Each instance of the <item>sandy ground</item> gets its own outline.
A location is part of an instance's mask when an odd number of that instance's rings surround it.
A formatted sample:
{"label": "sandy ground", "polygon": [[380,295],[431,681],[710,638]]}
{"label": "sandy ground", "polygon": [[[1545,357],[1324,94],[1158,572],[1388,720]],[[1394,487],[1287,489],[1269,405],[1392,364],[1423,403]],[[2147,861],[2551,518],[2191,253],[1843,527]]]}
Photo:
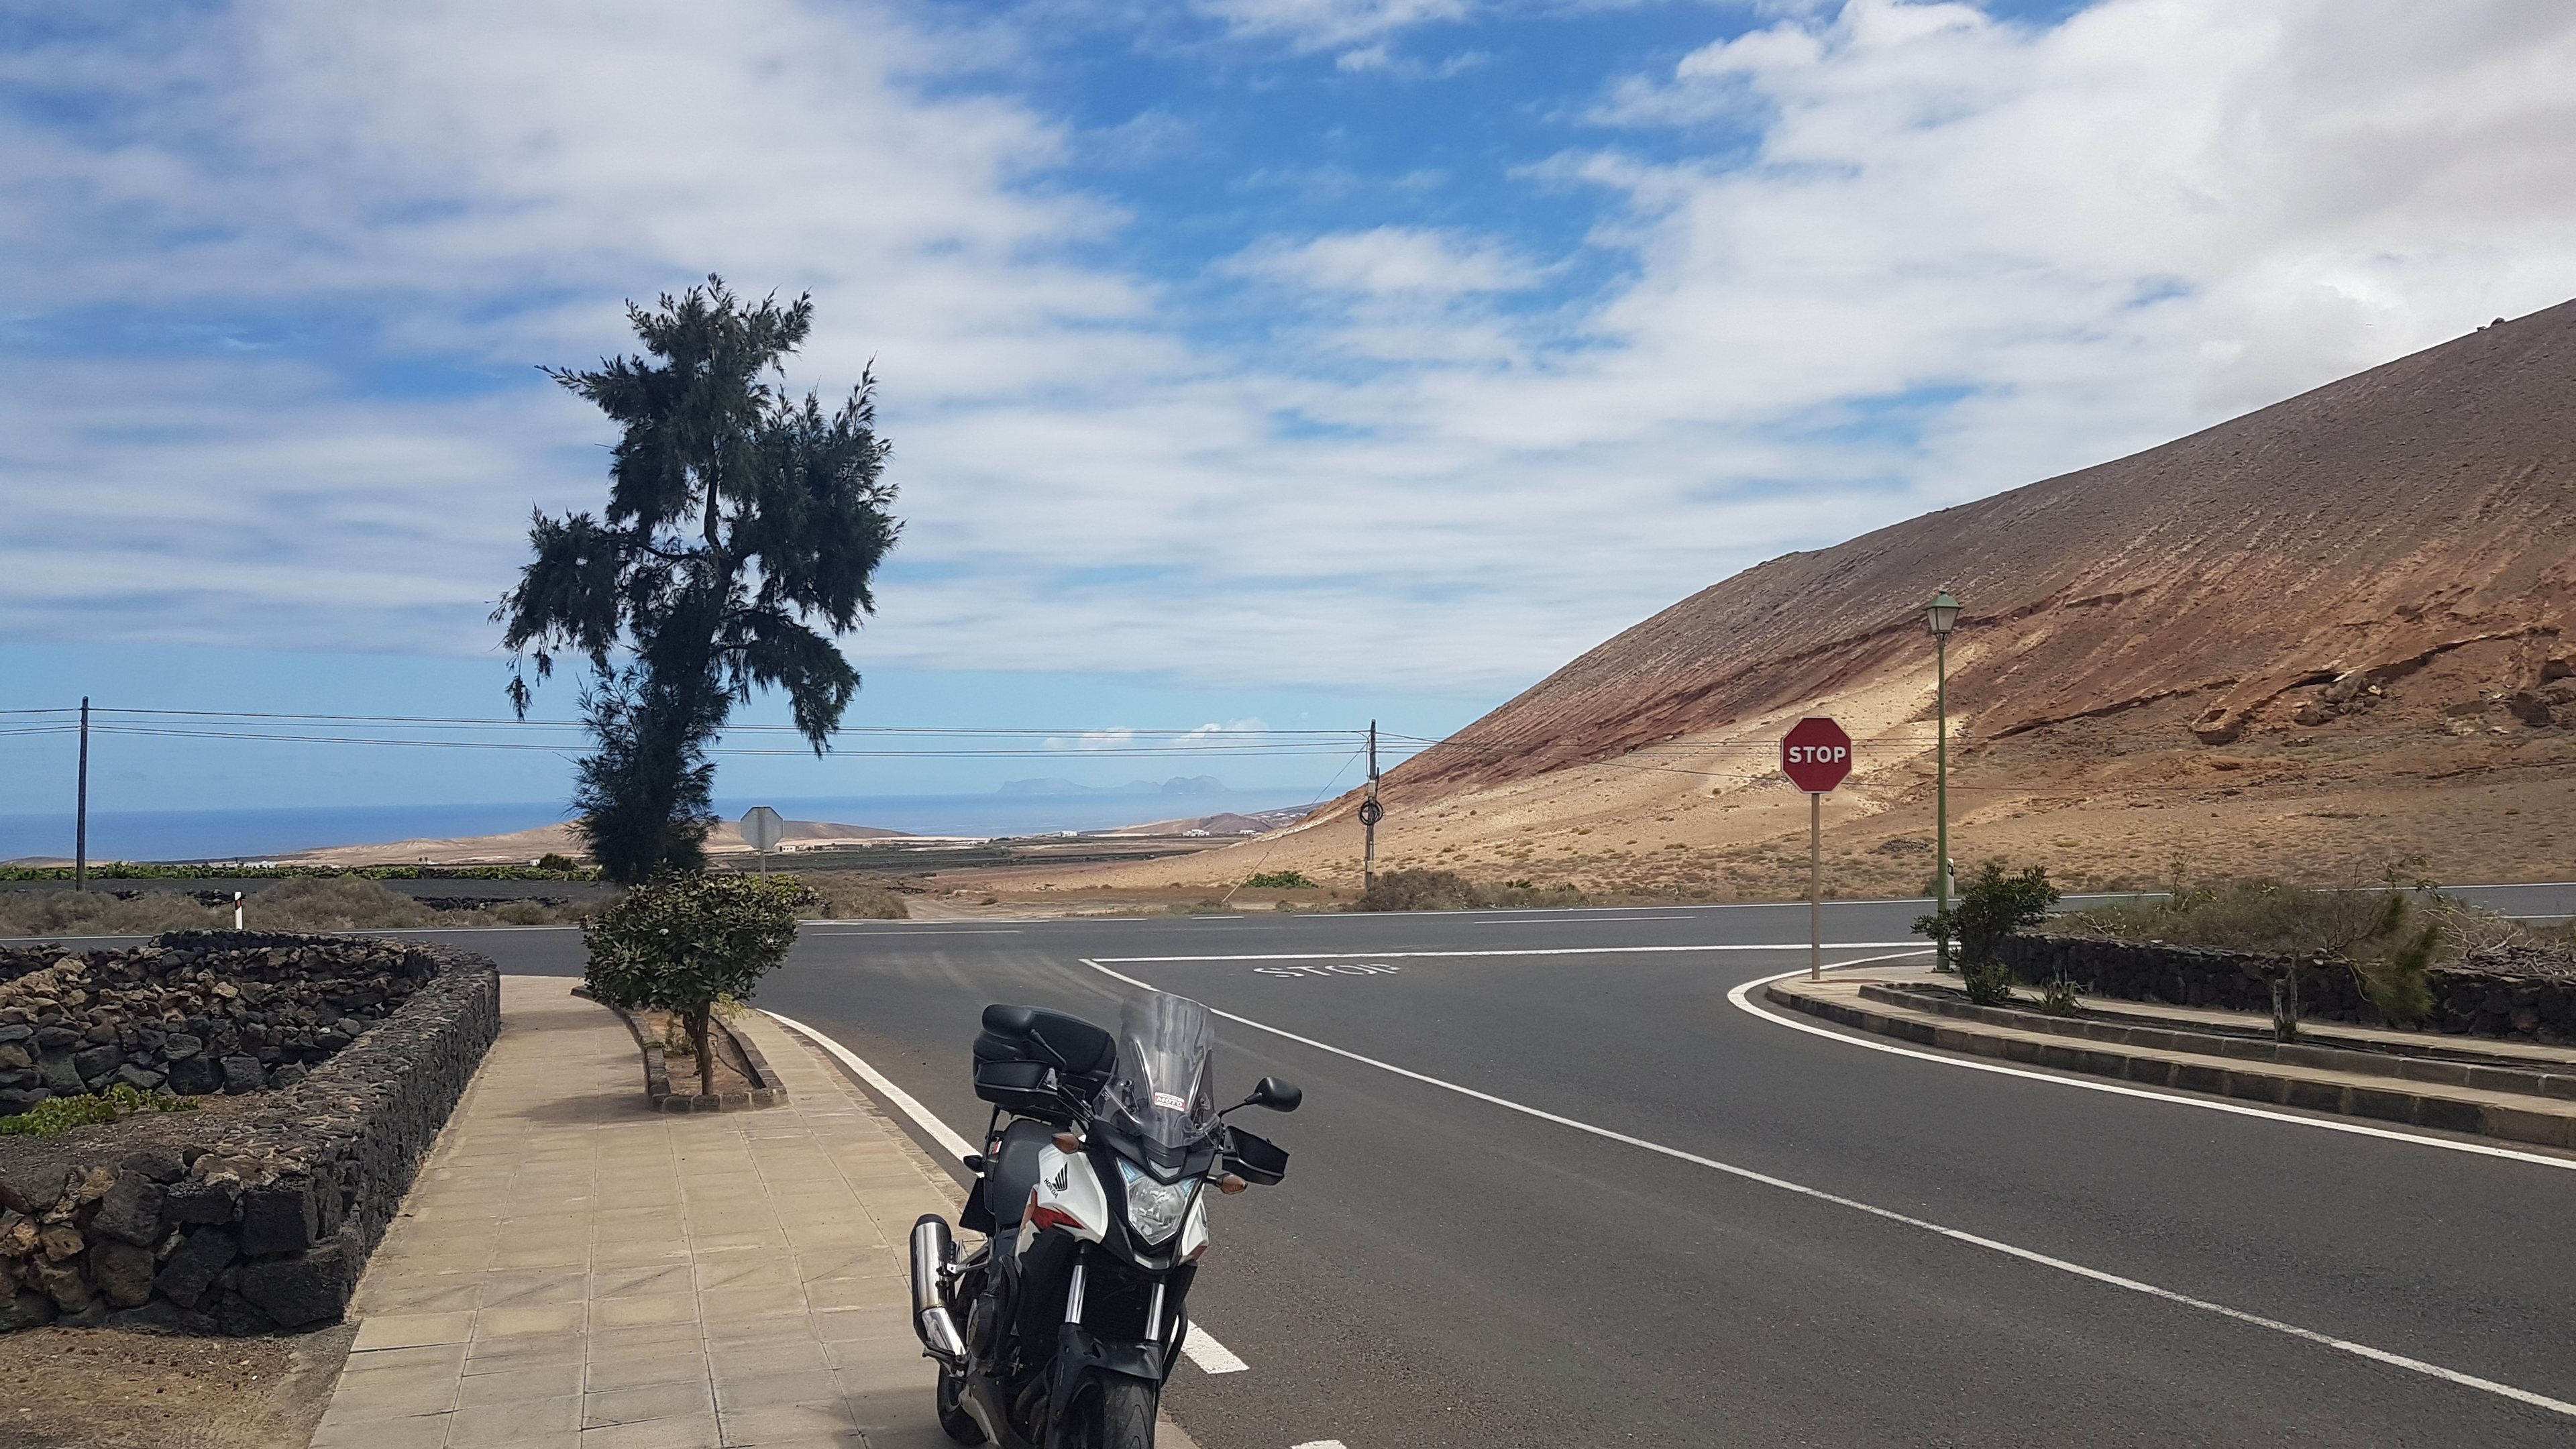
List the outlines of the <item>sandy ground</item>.
{"label": "sandy ground", "polygon": [[356,1327],[345,1323],[305,1335],[254,1338],[198,1338],[104,1329],[42,1328],[0,1336],[0,1447],[14,1449],[258,1449],[307,1443],[327,1404]]}
{"label": "sandy ground", "polygon": [[[2386,689],[2368,714],[2312,726],[2266,719],[2229,745],[2205,745],[2190,729],[2203,703],[2187,696],[1987,742],[1970,716],[1950,761],[1952,854],[1964,872],[1987,860],[2044,865],[2069,888],[2159,885],[2174,875],[2264,874],[2328,884],[2368,879],[2409,858],[2430,878],[2457,881],[2576,880],[2576,727],[2528,725],[2479,694],[2488,661],[2463,650]],[[1751,729],[1676,741],[1652,754],[1495,785],[1437,790],[1391,784],[1379,837],[1380,868],[1453,868],[1473,879],[1571,885],[1601,899],[1783,899],[1805,894],[1809,801],[1776,774],[1776,720]],[[1362,831],[1345,809],[1332,818],[1186,858],[1107,867],[993,871],[929,880],[914,913],[1182,907],[1220,894],[1257,871],[1298,870],[1329,890],[1357,893]],[[1934,817],[1930,739],[1898,707],[1864,723],[1861,770],[1826,800],[1826,893],[1847,898],[1920,893],[1929,881]],[[1330,904],[1323,892],[1241,892],[1234,905]]]}

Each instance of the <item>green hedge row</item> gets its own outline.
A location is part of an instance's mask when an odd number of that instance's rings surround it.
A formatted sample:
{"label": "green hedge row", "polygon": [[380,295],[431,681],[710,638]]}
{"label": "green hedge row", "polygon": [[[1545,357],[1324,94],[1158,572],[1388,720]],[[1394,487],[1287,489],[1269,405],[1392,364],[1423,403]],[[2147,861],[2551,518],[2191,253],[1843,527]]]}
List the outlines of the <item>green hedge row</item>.
{"label": "green hedge row", "polygon": [[[605,879],[595,866],[561,870],[526,866],[436,865],[406,865],[353,867],[305,866],[226,866],[210,864],[166,864],[106,862],[92,865],[87,872],[92,879],[274,879],[344,876],[375,880],[455,879],[462,880],[591,881]],[[75,877],[72,867],[0,866],[0,881],[70,881]]]}

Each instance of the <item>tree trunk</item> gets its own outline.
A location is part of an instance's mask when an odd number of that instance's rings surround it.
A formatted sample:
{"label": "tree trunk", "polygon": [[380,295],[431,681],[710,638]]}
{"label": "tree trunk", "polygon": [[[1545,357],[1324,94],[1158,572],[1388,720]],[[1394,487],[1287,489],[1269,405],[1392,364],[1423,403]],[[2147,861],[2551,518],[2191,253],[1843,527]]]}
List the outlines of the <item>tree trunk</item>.
{"label": "tree trunk", "polygon": [[2286,971],[2273,975],[2269,981],[2276,1040],[2286,1043],[2297,1040],[2299,1033],[2299,1009],[2295,964]]}
{"label": "tree trunk", "polygon": [[701,1095],[714,1096],[713,1077],[713,1062],[709,1044],[711,1006],[701,1006],[689,1012],[687,1018],[688,1028],[697,1058],[701,1087]]}

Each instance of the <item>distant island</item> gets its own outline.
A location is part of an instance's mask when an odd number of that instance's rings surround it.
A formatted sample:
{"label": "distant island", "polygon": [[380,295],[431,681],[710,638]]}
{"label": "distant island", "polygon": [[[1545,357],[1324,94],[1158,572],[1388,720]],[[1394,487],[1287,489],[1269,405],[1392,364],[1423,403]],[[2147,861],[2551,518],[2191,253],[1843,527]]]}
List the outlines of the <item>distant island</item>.
{"label": "distant island", "polygon": [[1048,796],[1157,794],[1170,796],[1228,794],[1228,786],[1213,776],[1193,777],[1173,777],[1159,784],[1149,781],[1133,781],[1119,786],[1087,786],[1065,779],[1051,777],[1004,782],[995,793],[1008,796]]}

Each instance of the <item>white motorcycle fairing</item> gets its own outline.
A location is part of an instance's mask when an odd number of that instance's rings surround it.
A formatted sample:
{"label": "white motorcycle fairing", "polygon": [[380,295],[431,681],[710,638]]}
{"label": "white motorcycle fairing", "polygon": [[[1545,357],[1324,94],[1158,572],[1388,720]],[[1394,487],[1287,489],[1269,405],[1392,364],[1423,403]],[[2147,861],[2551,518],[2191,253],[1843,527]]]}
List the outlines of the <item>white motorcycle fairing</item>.
{"label": "white motorcycle fairing", "polygon": [[1102,1243],[1111,1208],[1104,1188],[1086,1157],[1066,1154],[1050,1144],[1039,1149],[1038,1177],[1019,1227],[1014,1251],[1025,1254],[1038,1232],[1050,1226],[1063,1228],[1081,1242]]}

